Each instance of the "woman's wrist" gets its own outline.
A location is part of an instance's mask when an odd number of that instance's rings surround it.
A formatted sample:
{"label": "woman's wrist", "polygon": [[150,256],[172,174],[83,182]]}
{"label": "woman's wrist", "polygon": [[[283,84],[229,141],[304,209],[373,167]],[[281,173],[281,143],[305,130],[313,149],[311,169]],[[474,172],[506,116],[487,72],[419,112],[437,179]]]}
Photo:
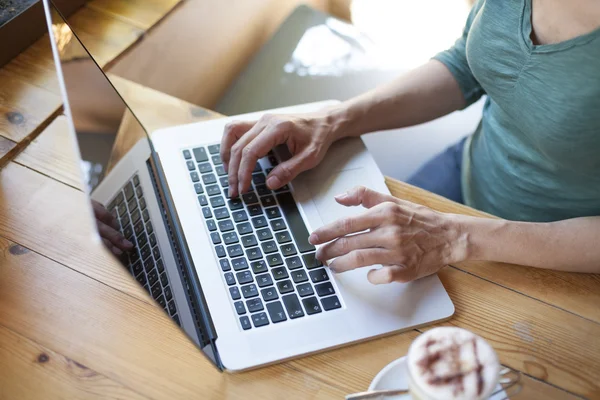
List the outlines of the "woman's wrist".
{"label": "woman's wrist", "polygon": [[505,250],[501,247],[505,241],[505,236],[510,230],[513,222],[501,219],[496,219],[458,215],[457,218],[459,226],[461,241],[459,246],[461,259],[453,262],[472,260],[478,260],[501,261],[499,258]]}
{"label": "woman's wrist", "polygon": [[360,119],[356,111],[344,103],[341,103],[326,110],[325,122],[330,126],[330,136],[333,142],[346,137],[354,137],[359,136],[365,132],[361,132],[357,129],[359,120]]}

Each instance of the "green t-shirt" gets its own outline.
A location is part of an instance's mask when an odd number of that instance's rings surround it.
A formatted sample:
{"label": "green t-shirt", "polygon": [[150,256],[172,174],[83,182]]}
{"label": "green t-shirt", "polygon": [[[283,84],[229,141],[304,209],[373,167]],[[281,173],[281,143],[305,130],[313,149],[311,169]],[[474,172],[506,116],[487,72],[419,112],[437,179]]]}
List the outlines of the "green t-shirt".
{"label": "green t-shirt", "polygon": [[600,29],[564,42],[546,45],[534,45],[531,40],[531,0],[479,0],[471,11],[463,35],[452,48],[434,57],[447,66],[458,82],[468,106],[487,93],[481,124],[466,143],[463,163],[462,184],[463,196],[467,205],[507,219],[531,221],[550,221],[582,216],[600,215]]}

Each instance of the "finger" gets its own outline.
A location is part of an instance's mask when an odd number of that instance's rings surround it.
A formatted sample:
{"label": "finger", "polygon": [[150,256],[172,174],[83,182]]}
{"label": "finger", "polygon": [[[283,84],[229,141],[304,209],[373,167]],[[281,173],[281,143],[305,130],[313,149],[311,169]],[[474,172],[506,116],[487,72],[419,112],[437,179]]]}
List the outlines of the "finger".
{"label": "finger", "polygon": [[275,127],[271,127],[264,130],[252,138],[244,147],[242,151],[241,159],[238,171],[238,187],[239,193],[244,193],[249,189],[253,170],[258,160],[268,154],[268,152],[278,145],[284,143],[287,138],[286,133],[279,128]]}
{"label": "finger", "polygon": [[275,167],[268,176],[266,182],[268,187],[272,190],[278,189],[293,180],[298,174],[311,168],[312,166],[311,154],[307,154],[306,152],[301,152]]}
{"label": "finger", "polygon": [[230,159],[230,155],[231,147],[236,143],[238,139],[255,125],[256,121],[251,122],[249,121],[234,121],[227,124],[224,130],[223,136],[221,141],[220,152],[221,158],[224,164],[224,167],[227,172],[228,164]]}
{"label": "finger", "polygon": [[230,197],[236,197],[240,194],[239,189],[239,182],[238,178],[239,168],[243,152],[246,145],[262,132],[265,124],[257,123],[242,137],[240,138],[232,148],[230,156],[228,174]]}
{"label": "finger", "polygon": [[390,195],[378,192],[363,186],[357,186],[342,194],[335,196],[335,200],[339,203],[346,206],[355,206],[362,205],[366,208],[371,208],[383,202],[389,201],[396,202],[396,198]]}
{"label": "finger", "polygon": [[341,237],[322,246],[316,251],[316,256],[320,261],[324,261],[339,257],[349,253],[354,250],[381,247],[382,240],[381,233],[377,230],[364,233],[348,236]]}
{"label": "finger", "polygon": [[129,250],[133,248],[133,244],[124,237],[121,233],[109,226],[98,220],[98,229],[101,237],[108,240],[114,246],[121,250],[125,251]]}
{"label": "finger", "polygon": [[117,221],[115,218],[102,204],[95,200],[91,200],[95,218],[111,226],[115,229],[118,229],[119,226]]}
{"label": "finger", "polygon": [[355,250],[347,254],[333,260],[329,265],[332,270],[338,273],[355,269],[357,268],[379,264],[390,264],[391,253],[387,249],[374,248],[369,249],[363,249]]}
{"label": "finger", "polygon": [[314,231],[309,238],[309,242],[314,245],[326,243],[337,238],[351,234],[360,232],[368,229],[375,228],[385,222],[386,216],[383,212],[383,207],[379,206],[371,209],[357,216],[343,218],[322,227]]}
{"label": "finger", "polygon": [[118,257],[122,255],[123,253],[121,250],[112,245],[112,244],[109,240],[105,239],[102,239],[103,242],[106,248],[112,253]]}
{"label": "finger", "polygon": [[416,279],[415,271],[410,268],[403,266],[393,265],[389,265],[377,269],[373,269],[369,271],[367,277],[369,281],[373,284],[387,284],[393,282],[408,282]]}

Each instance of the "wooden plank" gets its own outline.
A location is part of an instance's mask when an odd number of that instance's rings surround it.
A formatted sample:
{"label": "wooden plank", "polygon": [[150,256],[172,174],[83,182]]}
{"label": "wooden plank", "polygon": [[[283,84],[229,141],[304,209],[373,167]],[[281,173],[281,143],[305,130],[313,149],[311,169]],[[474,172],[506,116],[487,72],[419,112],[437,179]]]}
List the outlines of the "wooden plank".
{"label": "wooden plank", "polygon": [[110,285],[121,291],[144,301],[152,302],[147,295],[103,246],[92,246],[94,227],[90,212],[87,196],[82,192],[20,165],[11,162],[0,171],[0,236],[16,242],[59,262],[67,265],[99,281]]}
{"label": "wooden plank", "polygon": [[247,399],[249,395],[253,398],[272,399],[341,398],[345,391],[305,375],[289,366],[282,364],[240,374],[222,374],[203,356],[187,338],[159,309],[85,276],[73,270],[8,241],[0,238],[0,320],[4,326],[34,341],[81,363],[89,368],[146,396],[158,399],[189,398],[210,398]]}
{"label": "wooden plank", "polygon": [[73,399],[142,399],[146,398],[76,361],[51,350],[32,341],[0,325],[0,381],[0,398],[27,400],[39,399],[41,394],[47,399],[56,399],[60,398]]}
{"label": "wooden plank", "polygon": [[83,189],[83,178],[81,172],[79,161],[73,142],[69,133],[67,118],[63,115],[56,118],[24,151],[15,158],[15,162],[37,171],[59,181],[75,188]]}
{"label": "wooden plank", "polygon": [[181,0],[130,0],[126,1],[118,0],[92,0],[85,6],[94,10],[102,12],[112,17],[123,21],[142,29],[147,30],[159,21],[178,4]]}
{"label": "wooden plank", "polygon": [[0,136],[0,160],[9,153],[9,152],[15,148],[17,143],[9,139]]}
{"label": "wooden plank", "polygon": [[[501,285],[512,289],[578,315],[600,323],[600,274],[583,274],[553,271],[501,263],[478,261],[469,261],[455,265],[460,269]],[[493,218],[493,216],[453,202],[429,192],[390,178],[386,178],[386,182],[392,194],[397,197],[425,205],[441,212],[453,213]]]}

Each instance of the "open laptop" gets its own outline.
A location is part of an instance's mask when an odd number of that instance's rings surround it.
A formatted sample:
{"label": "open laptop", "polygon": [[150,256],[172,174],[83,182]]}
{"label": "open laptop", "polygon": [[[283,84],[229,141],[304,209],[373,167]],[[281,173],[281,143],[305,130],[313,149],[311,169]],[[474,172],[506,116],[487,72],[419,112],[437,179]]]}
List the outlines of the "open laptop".
{"label": "open laptop", "polygon": [[[335,276],[315,258],[315,248],[308,243],[309,232],[339,218],[361,212],[361,208],[345,208],[335,203],[333,196],[357,185],[363,185],[382,192],[388,192],[382,175],[360,139],[347,139],[334,144],[320,166],[302,175],[282,189],[272,192],[265,185],[265,178],[273,166],[286,157],[285,149],[278,149],[259,161],[254,169],[252,190],[235,200],[227,197],[228,184],[219,155],[219,145],[225,124],[233,119],[258,119],[262,112],[163,129],[148,134],[50,1],[43,0],[64,104],[74,140],[80,146],[86,181],[92,199],[101,203],[118,219],[120,231],[137,247],[121,260],[129,271],[165,311],[221,370],[243,370],[444,320],[453,315],[454,307],[436,275],[409,284],[371,285],[366,278],[368,267]],[[309,112],[333,103],[321,102],[268,111],[272,113]],[[126,153],[122,151],[138,132],[142,134]]]}

